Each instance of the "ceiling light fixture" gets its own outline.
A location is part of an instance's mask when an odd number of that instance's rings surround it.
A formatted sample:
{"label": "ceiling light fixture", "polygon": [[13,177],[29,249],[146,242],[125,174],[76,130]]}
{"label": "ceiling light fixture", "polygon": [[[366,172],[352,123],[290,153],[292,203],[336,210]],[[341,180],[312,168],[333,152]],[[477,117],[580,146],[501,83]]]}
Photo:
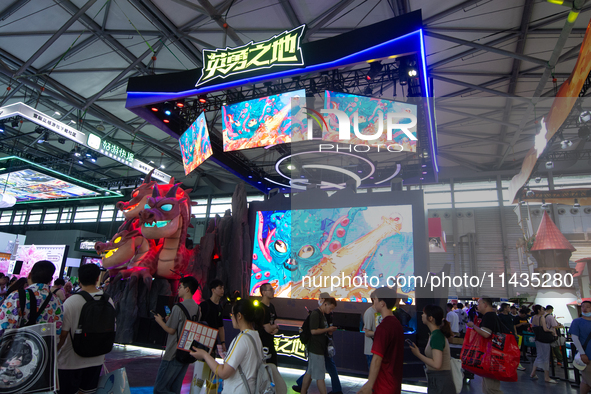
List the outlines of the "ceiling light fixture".
{"label": "ceiling light fixture", "polygon": [[101,132],[104,132],[105,131],[105,127],[103,121],[101,121],[96,127],[97,130]]}
{"label": "ceiling light fixture", "polygon": [[36,141],[40,144],[44,143],[45,142],[49,139],[49,132],[46,131],[46,132],[42,134],[42,136]]}
{"label": "ceiling light fixture", "polygon": [[367,81],[372,81],[377,75],[381,70],[383,66],[380,61],[376,61],[371,63],[370,64],[370,68],[366,76]]}
{"label": "ceiling light fixture", "polygon": [[580,204],[578,200],[579,199],[574,199],[574,202],[573,207],[576,208],[580,208]]}
{"label": "ceiling light fixture", "polygon": [[203,104],[205,104],[207,101],[207,95],[203,94],[202,94],[198,96],[198,101]]}

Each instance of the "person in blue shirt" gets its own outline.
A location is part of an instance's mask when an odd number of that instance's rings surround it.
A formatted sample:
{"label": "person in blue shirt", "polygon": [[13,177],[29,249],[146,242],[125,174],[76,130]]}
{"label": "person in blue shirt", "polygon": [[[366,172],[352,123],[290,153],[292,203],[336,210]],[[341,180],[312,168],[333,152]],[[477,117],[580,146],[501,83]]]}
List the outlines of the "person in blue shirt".
{"label": "person in blue shirt", "polygon": [[581,304],[582,317],[573,320],[570,329],[570,333],[577,350],[581,355],[581,359],[587,366],[581,373],[580,394],[587,394],[591,388],[591,366],[589,368],[591,351],[591,339],[589,339],[591,335],[591,301],[583,301]]}

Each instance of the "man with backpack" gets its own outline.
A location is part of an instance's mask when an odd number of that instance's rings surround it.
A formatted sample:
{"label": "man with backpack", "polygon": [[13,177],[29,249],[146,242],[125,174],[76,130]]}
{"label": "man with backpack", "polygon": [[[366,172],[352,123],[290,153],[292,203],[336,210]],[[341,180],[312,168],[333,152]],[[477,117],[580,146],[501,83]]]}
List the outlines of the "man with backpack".
{"label": "man with backpack", "polygon": [[277,353],[274,342],[274,336],[279,330],[279,326],[274,322],[277,316],[275,308],[271,301],[274,296],[274,288],[270,283],[262,284],[259,289],[262,296],[261,305],[264,311],[263,325],[258,328],[259,335],[264,348],[268,350],[267,355],[271,356],[266,362],[277,365],[278,362],[277,357]]}
{"label": "man with backpack", "polygon": [[[56,323],[56,334],[60,335],[62,326],[63,308],[61,301],[50,292],[49,282],[51,284],[56,267],[52,262],[44,260],[34,264],[27,278],[29,286],[25,289],[21,291],[16,291],[8,295],[0,307],[0,337],[6,329],[18,328],[30,325],[44,323]],[[37,302],[30,304],[32,299]]]}
{"label": "man with backpack", "polygon": [[100,269],[97,265],[91,264],[81,265],[78,274],[82,290],[66,300],[64,304],[64,320],[58,348],[58,373],[60,385],[59,394],[74,394],[80,392],[88,393],[94,392],[97,388],[101,370],[106,353],[110,352],[115,338],[115,311],[112,300],[96,287],[99,283]]}
{"label": "man with backpack", "polygon": [[307,344],[308,358],[308,365],[306,373],[303,380],[301,393],[306,394],[311,384],[312,380],[316,380],[320,394],[327,394],[324,378],[326,373],[325,356],[328,346],[328,339],[327,335],[336,331],[337,327],[329,327],[324,314],[330,314],[338,304],[334,298],[326,298],[321,306],[310,313],[309,327],[311,336]]}
{"label": "man with backpack", "polygon": [[184,300],[172,308],[171,312],[166,321],[158,314],[155,314],[155,320],[168,334],[165,352],[159,368],[154,386],[154,394],[167,394],[173,392],[179,394],[181,390],[184,377],[191,361],[179,361],[176,356],[179,352],[179,358],[183,360],[182,353],[189,354],[181,350],[177,350],[178,341],[184,327],[187,318],[198,320],[196,317],[199,312],[199,306],[193,299],[193,295],[198,289],[198,282],[194,277],[188,276],[180,279],[178,290],[178,296]]}

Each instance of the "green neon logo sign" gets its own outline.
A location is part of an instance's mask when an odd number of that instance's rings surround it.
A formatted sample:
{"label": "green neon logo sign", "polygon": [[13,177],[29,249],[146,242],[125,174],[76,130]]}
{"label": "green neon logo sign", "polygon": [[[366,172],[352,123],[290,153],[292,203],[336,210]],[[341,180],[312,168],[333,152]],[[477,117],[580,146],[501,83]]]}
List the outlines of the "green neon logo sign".
{"label": "green neon logo sign", "polygon": [[266,69],[277,66],[301,66],[305,64],[300,46],[300,42],[306,26],[302,25],[289,31],[284,32],[265,41],[255,43],[251,42],[240,47],[210,50],[204,48],[202,52],[204,62],[201,75],[196,85],[197,86],[219,78],[223,79],[229,76],[256,70]]}

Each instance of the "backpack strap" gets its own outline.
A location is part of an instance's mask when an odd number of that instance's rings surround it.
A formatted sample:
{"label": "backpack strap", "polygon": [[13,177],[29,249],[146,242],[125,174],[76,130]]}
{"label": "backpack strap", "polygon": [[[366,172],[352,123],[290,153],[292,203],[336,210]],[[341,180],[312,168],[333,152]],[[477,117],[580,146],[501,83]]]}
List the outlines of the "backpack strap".
{"label": "backpack strap", "polygon": [[88,292],[84,291],[80,291],[74,294],[82,296],[85,300],[86,302],[90,302],[94,300],[95,300],[93,296],[91,296]]}
{"label": "backpack strap", "polygon": [[[24,327],[34,325],[39,317],[45,309],[53,297],[53,294],[50,292],[38,310],[37,309],[37,301],[33,291],[30,289],[25,290],[29,293],[30,309],[29,318],[26,324],[21,327]],[[19,301],[21,309],[22,317],[24,317],[24,312],[26,301],[26,297],[23,290],[22,294],[19,290]]]}
{"label": "backpack strap", "polygon": [[[238,371],[246,388],[248,394],[252,394],[249,387],[248,382],[246,378],[240,365],[238,367]],[[253,337],[247,333],[244,333],[244,336],[248,337],[254,347],[256,352],[258,353],[256,343]],[[261,357],[262,362],[264,362],[263,358]],[[256,390],[256,385],[255,388]]]}

